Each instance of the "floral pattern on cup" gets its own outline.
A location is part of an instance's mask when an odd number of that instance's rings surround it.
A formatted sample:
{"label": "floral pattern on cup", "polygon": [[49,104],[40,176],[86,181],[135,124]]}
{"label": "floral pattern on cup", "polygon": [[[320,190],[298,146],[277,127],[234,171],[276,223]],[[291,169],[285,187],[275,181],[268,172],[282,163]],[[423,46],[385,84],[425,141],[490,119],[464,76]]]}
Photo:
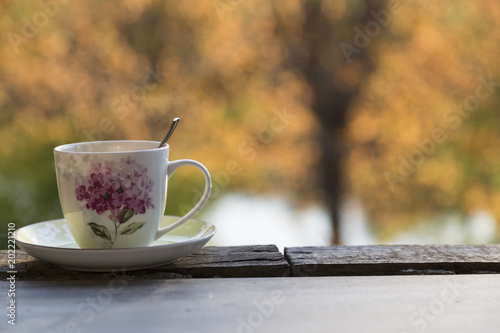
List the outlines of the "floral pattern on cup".
{"label": "floral pattern on cup", "polygon": [[95,235],[109,242],[111,248],[119,236],[132,234],[145,225],[146,221],[140,222],[126,223],[135,215],[145,214],[147,209],[155,207],[149,194],[152,192],[154,183],[148,175],[147,168],[138,163],[133,159],[129,157],[123,159],[118,163],[114,161],[92,162],[87,177],[77,177],[75,181],[75,192],[77,200],[85,203],[85,208],[95,212],[100,215],[106,215],[113,223],[114,229],[111,233],[105,226],[94,222],[86,223]]}

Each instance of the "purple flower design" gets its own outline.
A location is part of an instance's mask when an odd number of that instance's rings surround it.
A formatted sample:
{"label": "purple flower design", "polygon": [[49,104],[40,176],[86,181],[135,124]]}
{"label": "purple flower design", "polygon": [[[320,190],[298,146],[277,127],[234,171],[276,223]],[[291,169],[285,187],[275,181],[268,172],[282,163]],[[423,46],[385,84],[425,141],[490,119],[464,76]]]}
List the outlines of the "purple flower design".
{"label": "purple flower design", "polygon": [[100,215],[106,214],[114,223],[115,230],[113,238],[106,227],[97,224],[93,222],[88,223],[94,233],[98,236],[108,240],[113,244],[117,237],[121,235],[131,234],[143,226],[147,222],[135,222],[121,229],[120,235],[117,229],[135,215],[146,213],[147,209],[154,208],[151,197],[149,195],[152,191],[154,183],[147,174],[147,168],[137,162],[129,156],[123,159],[118,164],[114,161],[96,162],[91,162],[88,176],[75,180],[75,189],[76,199],[85,203],[85,208],[96,212]]}

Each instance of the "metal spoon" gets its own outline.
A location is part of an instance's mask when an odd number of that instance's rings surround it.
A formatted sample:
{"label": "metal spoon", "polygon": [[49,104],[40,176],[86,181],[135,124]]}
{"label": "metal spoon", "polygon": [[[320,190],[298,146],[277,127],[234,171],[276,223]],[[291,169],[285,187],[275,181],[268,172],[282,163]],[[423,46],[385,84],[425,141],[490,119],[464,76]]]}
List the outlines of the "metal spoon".
{"label": "metal spoon", "polygon": [[177,117],[173,119],[171,126],[168,131],[164,138],[160,144],[158,148],[159,148],[163,147],[166,143],[167,141],[170,137],[177,126],[177,125],[180,120],[181,119]]}

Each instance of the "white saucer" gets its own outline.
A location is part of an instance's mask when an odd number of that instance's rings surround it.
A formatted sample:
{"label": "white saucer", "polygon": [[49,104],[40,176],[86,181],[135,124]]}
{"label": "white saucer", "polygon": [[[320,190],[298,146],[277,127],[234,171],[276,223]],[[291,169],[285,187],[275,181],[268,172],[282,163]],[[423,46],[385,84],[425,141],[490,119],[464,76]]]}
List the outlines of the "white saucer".
{"label": "white saucer", "polygon": [[[15,238],[18,246],[27,253],[39,259],[67,269],[75,270],[100,272],[107,271],[138,270],[160,266],[170,263],[201,248],[212,238],[216,231],[216,227],[207,222],[196,219],[191,219],[162,237],[149,246],[145,247],[108,249],[80,249],[71,234],[64,218],[32,224],[18,229],[15,233]],[[162,227],[170,224],[177,220],[179,216],[164,216],[161,223]]]}

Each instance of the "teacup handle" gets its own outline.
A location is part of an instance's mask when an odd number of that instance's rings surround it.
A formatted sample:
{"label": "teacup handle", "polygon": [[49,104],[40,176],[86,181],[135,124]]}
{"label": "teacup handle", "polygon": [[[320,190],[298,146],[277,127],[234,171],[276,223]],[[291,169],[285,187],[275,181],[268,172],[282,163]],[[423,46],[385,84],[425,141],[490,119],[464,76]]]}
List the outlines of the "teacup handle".
{"label": "teacup handle", "polygon": [[205,166],[198,162],[194,160],[187,159],[179,160],[168,162],[167,175],[170,178],[173,174],[179,167],[188,165],[193,166],[197,168],[203,173],[205,180],[205,186],[203,194],[201,198],[195,206],[186,214],[174,223],[162,228],[158,229],[155,236],[155,240],[184,223],[192,217],[204,206],[208,199],[211,191],[212,184],[211,177],[208,171]]}

